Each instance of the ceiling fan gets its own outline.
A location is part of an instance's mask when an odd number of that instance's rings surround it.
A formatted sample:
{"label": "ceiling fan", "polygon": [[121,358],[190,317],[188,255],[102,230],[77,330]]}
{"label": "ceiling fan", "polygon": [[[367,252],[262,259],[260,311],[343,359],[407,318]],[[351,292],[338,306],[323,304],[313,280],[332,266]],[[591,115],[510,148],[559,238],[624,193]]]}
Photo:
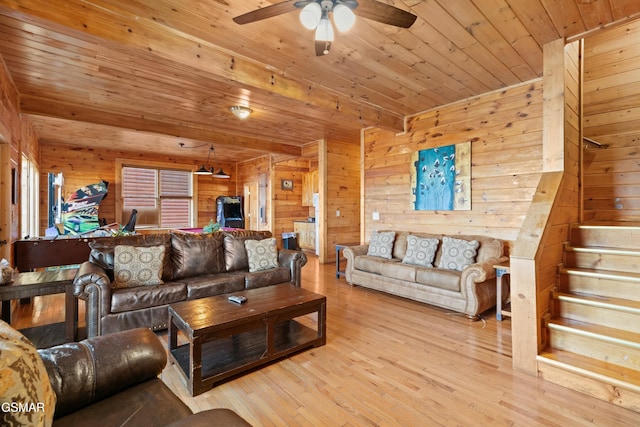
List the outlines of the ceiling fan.
{"label": "ceiling fan", "polygon": [[391,5],[374,0],[288,0],[255,10],[233,18],[237,24],[246,24],[277,16],[301,8],[300,19],[304,27],[315,31],[315,43],[316,55],[320,56],[328,54],[334,38],[333,26],[329,20],[329,14],[333,16],[333,21],[337,29],[342,32],[351,28],[355,21],[355,16],[353,11],[357,9],[358,16],[386,24],[408,29],[415,21],[417,16]]}

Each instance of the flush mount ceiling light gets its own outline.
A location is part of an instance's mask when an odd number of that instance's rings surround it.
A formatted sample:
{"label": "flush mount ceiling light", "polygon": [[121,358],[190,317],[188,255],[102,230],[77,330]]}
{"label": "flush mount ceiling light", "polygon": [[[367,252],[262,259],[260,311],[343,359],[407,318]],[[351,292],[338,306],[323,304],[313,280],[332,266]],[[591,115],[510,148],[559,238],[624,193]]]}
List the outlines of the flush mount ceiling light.
{"label": "flush mount ceiling light", "polygon": [[252,112],[252,111],[249,107],[243,106],[231,106],[230,110],[238,119],[243,120],[249,117]]}
{"label": "flush mount ceiling light", "polygon": [[[408,29],[416,20],[416,15],[383,2],[375,0],[360,1],[352,0],[288,0],[258,9],[233,18],[237,24],[245,24],[277,16],[301,8],[300,20],[304,27],[310,30],[315,30],[315,44],[316,56],[328,55],[334,37],[333,24],[340,32],[348,31],[355,22],[355,9],[358,16],[386,24]],[[329,18],[331,14],[333,20],[332,24]]]}

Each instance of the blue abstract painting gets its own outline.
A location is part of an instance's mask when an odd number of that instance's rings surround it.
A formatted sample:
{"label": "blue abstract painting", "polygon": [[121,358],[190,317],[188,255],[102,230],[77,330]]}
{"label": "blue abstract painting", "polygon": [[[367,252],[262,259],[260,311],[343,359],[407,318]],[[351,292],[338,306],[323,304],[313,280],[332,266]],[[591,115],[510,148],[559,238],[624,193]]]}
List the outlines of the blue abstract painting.
{"label": "blue abstract painting", "polygon": [[470,189],[470,141],[459,144],[445,146],[417,151],[412,156],[411,181],[414,210],[471,210]]}

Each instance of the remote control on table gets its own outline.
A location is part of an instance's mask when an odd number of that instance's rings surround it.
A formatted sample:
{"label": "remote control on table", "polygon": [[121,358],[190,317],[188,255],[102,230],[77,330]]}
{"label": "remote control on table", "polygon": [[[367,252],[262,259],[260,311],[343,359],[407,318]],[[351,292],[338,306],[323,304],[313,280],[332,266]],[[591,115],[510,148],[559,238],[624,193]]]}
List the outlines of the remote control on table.
{"label": "remote control on table", "polygon": [[247,299],[247,298],[243,296],[233,295],[228,297],[228,300],[235,303],[240,304],[245,303]]}

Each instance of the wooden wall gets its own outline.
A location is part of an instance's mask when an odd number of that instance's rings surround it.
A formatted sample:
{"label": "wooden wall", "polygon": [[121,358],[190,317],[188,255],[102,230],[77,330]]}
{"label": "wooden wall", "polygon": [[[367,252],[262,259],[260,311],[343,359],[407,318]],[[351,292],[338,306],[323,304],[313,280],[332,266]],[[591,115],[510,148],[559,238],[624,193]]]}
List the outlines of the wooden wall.
{"label": "wooden wall", "polygon": [[[12,169],[16,169],[19,174],[21,170],[22,152],[38,166],[38,158],[39,142],[36,134],[28,119],[20,114],[19,95],[3,59],[0,56],[0,146],[0,198],[0,241],[12,242],[20,238],[20,209],[19,192],[17,204],[13,204],[11,200],[11,189],[12,185],[11,174]],[[12,262],[11,244],[2,244],[0,248],[0,258],[4,258]],[[20,185],[20,177],[18,177],[18,188]]]}
{"label": "wooden wall", "polygon": [[[309,208],[302,205],[302,175],[310,171],[310,164],[309,159],[303,157],[275,163],[273,167],[271,184],[273,189],[272,193],[273,197],[273,226],[271,231],[277,240],[278,246],[282,247],[282,232],[293,232],[293,222],[296,220],[305,220],[309,215]],[[281,188],[281,179],[288,179],[293,180],[293,190],[285,190]]]}
{"label": "wooden wall", "polygon": [[[41,177],[41,230],[42,236],[47,225],[47,202],[48,198],[47,177],[48,172],[63,173],[65,181],[63,191],[65,199],[78,188],[87,184],[104,180],[110,183],[109,194],[101,203],[99,209],[99,217],[106,219],[107,223],[116,222],[126,222],[129,218],[120,218],[116,211],[116,198],[118,194],[117,188],[113,184],[117,182],[115,165],[116,159],[125,159],[134,162],[159,162],[178,165],[197,166],[193,160],[170,157],[159,154],[155,156],[143,156],[128,152],[101,149],[97,150],[82,145],[82,141],[77,141],[78,146],[48,144],[44,141],[41,145],[40,167]],[[235,169],[232,165],[222,164],[223,169],[232,175],[231,179],[216,179],[209,176],[197,176],[198,217],[197,226],[204,226],[212,219],[216,219],[216,198],[221,195],[236,195]]]}
{"label": "wooden wall", "polygon": [[585,39],[584,60],[585,73],[584,80],[584,136],[604,144],[607,148],[599,148],[590,144],[585,144],[584,163],[584,220],[594,222],[640,221],[640,152],[637,148],[640,141],[640,42],[640,19],[623,25],[605,30]]}
{"label": "wooden wall", "polygon": [[324,229],[323,235],[327,238],[321,241],[321,262],[335,262],[335,244],[344,243],[353,243],[361,241],[360,230],[360,183],[361,150],[360,145],[355,143],[328,139],[321,144],[320,157],[320,162],[324,167],[324,173],[320,173],[320,192],[323,196],[324,221],[320,224]]}
{"label": "wooden wall", "polygon": [[[364,173],[363,241],[368,241],[371,231],[385,229],[413,231],[427,231],[451,234],[476,234],[493,236],[511,242],[516,239],[538,183],[542,167],[542,117],[543,107],[542,82],[540,79],[425,112],[409,119],[407,133],[399,135],[379,129],[364,130]],[[471,140],[471,156],[472,202],[470,211],[413,211],[411,204],[410,175],[410,155],[418,150],[459,143]],[[373,212],[378,212],[380,220],[372,220]]]}

